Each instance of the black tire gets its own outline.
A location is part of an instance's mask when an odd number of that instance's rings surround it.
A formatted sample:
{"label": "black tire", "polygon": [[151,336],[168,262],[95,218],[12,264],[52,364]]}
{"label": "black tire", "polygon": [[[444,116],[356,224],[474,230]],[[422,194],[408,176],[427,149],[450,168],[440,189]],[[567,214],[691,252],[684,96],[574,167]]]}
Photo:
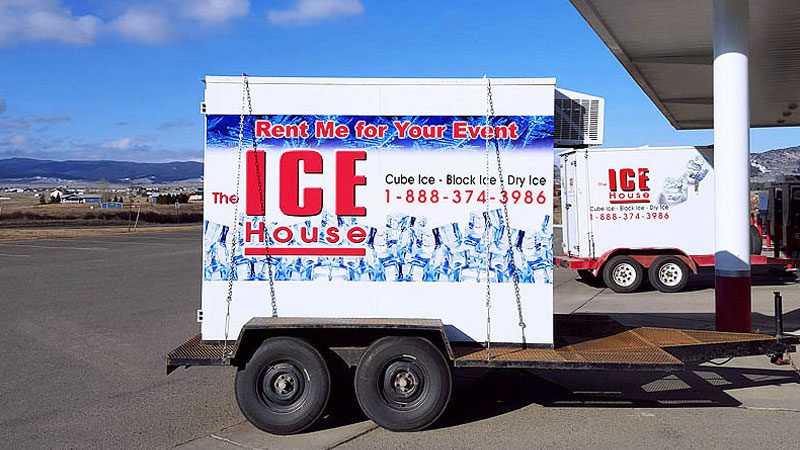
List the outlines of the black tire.
{"label": "black tire", "polygon": [[602,280],[595,276],[592,270],[577,270],[580,279],[590,286],[594,287],[598,287],[602,285]]}
{"label": "black tire", "polygon": [[651,266],[648,272],[649,280],[651,285],[660,292],[671,293],[678,292],[684,289],[690,277],[690,271],[687,265],[679,258],[675,256],[661,256],[656,259]]}
{"label": "black tire", "polygon": [[751,249],[751,255],[760,255],[763,249],[763,243],[761,235],[759,232],[757,227],[753,225],[750,225]]}
{"label": "black tire", "polygon": [[644,269],[637,261],[628,256],[622,255],[615,256],[608,260],[605,264],[602,271],[604,284],[616,293],[628,293],[636,291],[641,285],[644,277]]}
{"label": "black tire", "polygon": [[320,352],[306,340],[289,337],[276,337],[265,340],[244,367],[237,371],[235,382],[235,394],[239,408],[248,421],[263,431],[281,435],[297,433],[309,427],[316,422],[325,410],[330,394],[330,374],[325,361]]}
{"label": "black tire", "polygon": [[449,365],[442,354],[429,340],[418,337],[385,337],[374,342],[363,355],[356,369],[355,380],[355,391],[358,402],[365,415],[382,427],[394,431],[414,431],[426,428],[438,419],[444,411],[449,401],[452,387],[452,376]]}

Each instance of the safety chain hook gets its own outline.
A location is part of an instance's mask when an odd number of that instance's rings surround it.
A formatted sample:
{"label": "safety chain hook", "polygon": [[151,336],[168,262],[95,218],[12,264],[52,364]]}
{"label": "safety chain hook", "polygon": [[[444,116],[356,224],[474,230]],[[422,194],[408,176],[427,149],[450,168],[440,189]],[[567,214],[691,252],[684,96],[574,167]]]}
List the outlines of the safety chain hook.
{"label": "safety chain hook", "polygon": [[[524,318],[519,283],[519,275],[513,253],[514,245],[510,223],[507,202],[502,202],[504,225],[509,246],[508,253],[514,291],[518,315],[518,324],[520,328],[523,348],[527,347],[525,331],[526,325]],[[498,171],[499,187],[501,192],[505,191],[505,184],[503,174],[500,149],[498,140],[496,136],[492,136],[491,141],[494,146]],[[488,107],[487,122],[489,122],[494,115],[493,97],[492,92],[491,80],[487,76],[487,89]]]}

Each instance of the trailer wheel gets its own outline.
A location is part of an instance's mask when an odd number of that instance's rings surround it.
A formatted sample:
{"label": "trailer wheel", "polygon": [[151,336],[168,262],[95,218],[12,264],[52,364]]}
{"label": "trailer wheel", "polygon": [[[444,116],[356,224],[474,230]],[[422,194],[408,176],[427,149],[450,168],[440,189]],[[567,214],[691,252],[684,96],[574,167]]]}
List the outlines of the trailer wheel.
{"label": "trailer wheel", "polygon": [[374,342],[363,355],[356,369],[355,378],[355,389],[358,402],[365,415],[384,428],[394,431],[416,431],[427,427],[440,417],[449,402],[452,382],[450,368],[443,355],[429,340],[418,337],[385,337]]}
{"label": "trailer wheel", "polygon": [[751,255],[760,255],[763,249],[763,244],[762,237],[758,230],[758,228],[754,225],[750,225],[751,249]]}
{"label": "trailer wheel", "polygon": [[681,291],[686,286],[689,276],[689,270],[686,264],[680,258],[673,256],[661,256],[656,259],[651,266],[649,272],[649,278],[651,285],[659,291],[667,293],[672,293]]}
{"label": "trailer wheel", "polygon": [[293,434],[306,429],[319,419],[327,404],[330,392],[330,375],[324,359],[317,349],[306,340],[289,337],[276,337],[265,340],[244,367],[237,371],[235,382],[235,393],[238,405],[244,416],[254,425],[264,431],[275,434]]}
{"label": "trailer wheel", "polygon": [[628,256],[620,255],[611,258],[603,267],[603,280],[607,287],[618,293],[628,293],[633,292],[639,288],[644,278],[644,269],[637,261]]}

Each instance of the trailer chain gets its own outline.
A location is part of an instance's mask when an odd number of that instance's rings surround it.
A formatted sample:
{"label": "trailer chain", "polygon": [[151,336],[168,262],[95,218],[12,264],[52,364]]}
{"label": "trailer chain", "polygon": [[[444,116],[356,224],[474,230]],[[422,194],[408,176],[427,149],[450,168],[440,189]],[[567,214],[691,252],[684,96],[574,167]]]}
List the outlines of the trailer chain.
{"label": "trailer chain", "polygon": [[[226,304],[226,313],[224,327],[224,337],[222,353],[222,359],[230,358],[232,349],[228,346],[230,330],[231,305],[233,298],[233,291],[235,272],[235,259],[238,241],[239,207],[239,200],[234,205],[234,217],[232,229],[225,239],[231,239],[230,246],[230,252]],[[235,196],[240,199],[240,190],[242,159],[244,151],[244,128],[246,112],[252,117],[253,110],[248,76],[243,74],[242,104],[239,124],[236,174],[235,181]],[[267,231],[266,219],[264,219],[264,235],[263,239],[267,261],[269,285],[273,318],[277,316],[277,305],[274,288],[274,279],[268,245],[269,235]],[[266,217],[266,209],[264,203],[264,195],[258,163],[258,158],[254,158],[258,185],[258,191],[262,193],[260,197],[261,205]],[[253,150],[257,149],[256,128],[254,124],[253,129]]]}
{"label": "trailer chain", "polygon": [[[234,262],[237,244],[238,224],[238,216],[239,202],[234,202],[234,218],[231,232],[226,235],[226,239],[230,240],[229,270],[228,277],[226,303],[226,311],[224,327],[224,336],[222,353],[221,357],[223,360],[232,356],[231,351],[228,346],[230,326],[231,309],[231,305],[233,298],[234,274],[235,267]],[[241,165],[243,149],[244,127],[246,99],[246,87],[248,84],[247,76],[243,73],[242,103],[239,124],[238,139],[237,162],[237,168],[235,182],[235,194],[239,199],[239,192],[241,173]]]}
{"label": "trailer chain", "polygon": [[[266,192],[266,180],[262,183],[260,164],[259,160],[256,156],[254,159],[254,166],[257,183],[257,191],[261,208],[264,213],[263,219],[264,231],[262,238],[263,245],[265,250],[265,255],[267,259],[267,267],[272,317],[278,317],[277,301],[275,291],[272,254],[270,254],[269,245],[270,234],[267,226],[265,198]],[[249,84],[246,74],[244,77],[248,110],[249,113],[252,117],[253,111]],[[253,130],[253,151],[256,152],[257,148],[257,143],[256,128],[254,123]],[[264,160],[266,166],[266,148]]]}
{"label": "trailer chain", "polygon": [[[490,261],[491,255],[489,241],[490,218],[489,217],[490,207],[488,199],[489,195],[488,180],[490,176],[490,145],[488,135],[485,141],[485,174],[486,178],[484,186],[485,211],[484,214],[484,231],[483,240],[485,248],[486,260],[486,299],[485,303],[486,311],[486,357],[488,362],[492,359],[491,346],[491,291],[490,268]],[[487,95],[485,125],[488,127],[490,123],[490,95]],[[485,74],[484,77],[488,82],[488,78]]]}
{"label": "trailer chain", "polygon": [[[519,321],[518,324],[520,328],[523,348],[527,347],[525,331],[526,325],[524,320],[522,303],[519,285],[519,276],[514,259],[513,248],[514,246],[508,213],[507,202],[501,202],[502,204],[504,222],[509,248],[510,262],[510,266],[512,274],[512,279]],[[498,172],[500,192],[505,191],[505,183],[503,177],[500,149],[498,140],[493,132],[491,140],[494,146]],[[487,86],[488,108],[487,123],[494,115],[494,111],[491,81],[487,76]]]}

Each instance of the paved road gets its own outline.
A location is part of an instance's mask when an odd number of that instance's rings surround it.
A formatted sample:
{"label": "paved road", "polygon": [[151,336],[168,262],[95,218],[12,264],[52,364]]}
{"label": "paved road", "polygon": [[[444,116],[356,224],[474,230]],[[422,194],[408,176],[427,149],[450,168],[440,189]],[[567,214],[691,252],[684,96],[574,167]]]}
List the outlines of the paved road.
{"label": "paved road", "polygon": [[[584,372],[484,371],[459,372],[459,389],[441,422],[432,430],[410,434],[391,433],[378,428],[350,408],[342,407],[325,418],[319,430],[294,437],[275,437],[261,433],[244,421],[233,400],[231,368],[195,368],[164,376],[163,354],[197,331],[194,316],[199,297],[199,233],[166,233],[148,235],[39,240],[0,244],[0,399],[0,434],[3,448],[169,448],[316,448],[523,447],[598,448],[639,447],[796,448],[800,442],[800,379],[787,368],[770,367],[762,357],[740,358],[720,367],[710,365],[677,375]],[[556,270],[556,311],[563,313],[610,313],[624,323],[709,328],[713,326],[713,280],[708,274],[693,283],[691,292],[668,295],[648,291],[622,296],[577,282],[570,271]],[[772,277],[759,276],[754,289],[755,325],[770,331],[772,290],[779,289],[785,294],[788,329],[800,330],[800,291],[795,284],[777,285]]]}

